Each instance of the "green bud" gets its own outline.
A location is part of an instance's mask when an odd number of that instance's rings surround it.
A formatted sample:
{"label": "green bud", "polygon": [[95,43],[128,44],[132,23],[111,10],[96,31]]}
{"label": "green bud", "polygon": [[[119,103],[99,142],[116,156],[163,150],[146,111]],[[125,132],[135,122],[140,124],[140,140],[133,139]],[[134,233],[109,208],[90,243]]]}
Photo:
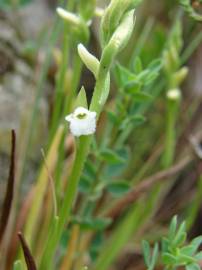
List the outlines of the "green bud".
{"label": "green bud", "polygon": [[112,0],[110,4],[106,10],[103,16],[101,27],[101,31],[103,43],[104,44],[108,43],[112,35],[120,23],[123,19],[124,15],[129,11],[137,7],[137,5],[141,3],[143,1],[141,0]]}
{"label": "green bud", "polygon": [[172,79],[173,83],[177,86],[181,84],[187,76],[188,72],[188,68],[186,67],[182,67],[181,69],[174,74]]}
{"label": "green bud", "polygon": [[111,38],[109,42],[109,46],[114,47],[112,48],[116,51],[119,51],[123,49],[128,42],[128,41],[130,38],[133,31],[134,24],[134,20],[135,21],[133,17],[134,15],[134,10],[127,12],[124,16],[122,21],[115,31]]}
{"label": "green bud", "polygon": [[79,26],[81,22],[79,17],[72,13],[62,8],[58,7],[56,10],[59,16],[65,20],[66,21],[74,25]]}
{"label": "green bud", "polygon": [[99,67],[99,62],[97,58],[88,52],[88,50],[81,44],[79,44],[78,47],[78,51],[79,55],[83,62],[90,71],[94,74],[95,78],[96,78],[98,73]]}

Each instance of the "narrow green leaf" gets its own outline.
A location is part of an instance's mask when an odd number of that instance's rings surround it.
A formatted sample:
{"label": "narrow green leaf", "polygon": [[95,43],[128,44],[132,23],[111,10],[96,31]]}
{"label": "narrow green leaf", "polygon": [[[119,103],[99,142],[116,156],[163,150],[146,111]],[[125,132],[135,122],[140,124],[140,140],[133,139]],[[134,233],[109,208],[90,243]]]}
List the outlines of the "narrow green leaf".
{"label": "narrow green leaf", "polygon": [[170,240],[172,240],[174,237],[176,233],[177,225],[177,216],[174,216],[171,221],[169,229],[169,234],[168,235]]}
{"label": "narrow green leaf", "polygon": [[197,261],[201,261],[202,259],[202,251],[199,252],[194,256]]}
{"label": "narrow green leaf", "polygon": [[84,89],[83,85],[76,99],[75,104],[75,108],[77,107],[81,107],[88,108],[88,106],[87,101],[85,87]]}
{"label": "narrow green leaf", "polygon": [[188,264],[190,265],[186,265],[185,269],[186,267],[186,270],[200,270],[201,269],[199,265],[197,264]]}
{"label": "narrow green leaf", "polygon": [[96,218],[90,217],[84,218],[78,217],[74,217],[73,219],[73,223],[78,224],[80,225],[81,229],[86,230],[90,230],[101,231],[105,229],[106,227],[110,225],[111,221],[111,219],[107,218]]}
{"label": "narrow green leaf", "polygon": [[142,243],[143,254],[145,263],[147,267],[149,267],[151,262],[150,263],[151,259],[151,253],[150,246],[148,242],[148,241],[143,240]]}
{"label": "narrow green leaf", "polygon": [[119,197],[126,193],[130,190],[130,186],[128,182],[126,181],[117,181],[115,182],[109,183],[106,187],[107,191],[108,191],[113,195],[116,197]]}
{"label": "narrow green leaf", "polygon": [[136,57],[134,63],[133,62],[133,67],[132,67],[135,74],[140,74],[138,73],[142,72],[143,68],[142,66],[142,62],[140,58],[141,57]]}
{"label": "narrow green leaf", "polygon": [[14,263],[13,270],[23,270],[23,265],[21,261],[22,260],[18,260]]}
{"label": "narrow green leaf", "polygon": [[177,232],[175,238],[174,236],[173,245],[175,246],[179,246],[183,244],[185,242],[186,238],[186,224],[184,221],[180,226]]}
{"label": "narrow green leaf", "polygon": [[114,151],[109,149],[105,149],[101,151],[100,154],[100,158],[110,163],[110,164],[125,163],[125,159],[123,158]]}
{"label": "narrow green leaf", "polygon": [[191,245],[186,246],[181,248],[181,250],[180,250],[182,254],[189,256],[192,256],[195,252],[196,251],[195,246],[191,244]]}
{"label": "narrow green leaf", "polygon": [[149,270],[153,270],[155,267],[156,263],[158,259],[159,252],[159,248],[158,243],[156,243],[153,250],[151,261],[149,268]]}
{"label": "narrow green leaf", "polygon": [[172,255],[169,253],[163,253],[162,258],[163,263],[166,265],[173,265],[177,262],[176,257]]}
{"label": "narrow green leaf", "polygon": [[133,96],[134,100],[140,102],[144,102],[149,101],[153,98],[152,97],[150,94],[142,92],[136,92],[138,93],[134,93]]}
{"label": "narrow green leaf", "polygon": [[195,263],[196,261],[196,259],[190,256],[185,255],[183,254],[179,254],[177,258],[177,262],[180,264],[186,264]]}
{"label": "narrow green leaf", "polygon": [[202,243],[202,236],[199,236],[195,238],[191,241],[191,246],[192,244],[195,248],[195,253],[199,247]]}

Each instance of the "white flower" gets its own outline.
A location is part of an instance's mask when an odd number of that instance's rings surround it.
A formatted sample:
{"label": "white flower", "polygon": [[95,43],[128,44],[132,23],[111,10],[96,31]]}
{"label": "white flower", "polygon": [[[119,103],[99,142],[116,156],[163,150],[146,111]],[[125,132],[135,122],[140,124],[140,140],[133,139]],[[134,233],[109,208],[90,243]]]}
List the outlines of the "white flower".
{"label": "white flower", "polygon": [[65,120],[69,122],[70,122],[70,130],[73,135],[77,137],[81,136],[82,135],[89,135],[95,133],[96,129],[96,112],[92,112],[83,107],[77,107],[73,113],[65,117]]}
{"label": "white flower", "polygon": [[176,101],[180,99],[181,97],[181,93],[179,89],[177,88],[173,88],[175,89],[170,89],[167,93],[167,98],[171,100]]}

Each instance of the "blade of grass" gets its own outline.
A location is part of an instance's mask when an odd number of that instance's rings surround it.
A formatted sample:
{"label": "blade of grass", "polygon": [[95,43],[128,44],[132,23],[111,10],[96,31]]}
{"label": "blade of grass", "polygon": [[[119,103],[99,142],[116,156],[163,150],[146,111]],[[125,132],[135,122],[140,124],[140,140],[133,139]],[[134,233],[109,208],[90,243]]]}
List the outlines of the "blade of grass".
{"label": "blade of grass", "polygon": [[21,232],[20,233],[19,231],[18,236],[20,240],[24,255],[24,257],[26,262],[27,268],[27,270],[37,270],[36,264],[29,248]]}
{"label": "blade of grass", "polygon": [[16,137],[15,132],[16,131],[12,130],[11,139],[11,153],[10,166],[6,193],[3,204],[2,212],[0,220],[0,244],[1,244],[8,221],[11,209],[11,207],[13,199],[14,192],[15,174],[15,159],[16,141]]}

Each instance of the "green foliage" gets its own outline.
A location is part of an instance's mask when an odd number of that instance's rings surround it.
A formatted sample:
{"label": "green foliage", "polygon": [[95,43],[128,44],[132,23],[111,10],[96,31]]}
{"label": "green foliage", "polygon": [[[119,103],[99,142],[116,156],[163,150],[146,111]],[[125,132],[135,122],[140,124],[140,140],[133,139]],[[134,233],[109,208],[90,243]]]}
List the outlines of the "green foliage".
{"label": "green foliage", "polygon": [[183,221],[178,227],[177,220],[177,216],[174,216],[170,224],[168,235],[162,238],[161,243],[161,249],[159,253],[156,250],[156,243],[154,249],[152,256],[151,253],[150,246],[147,241],[143,241],[142,248],[143,248],[144,260],[146,265],[148,269],[154,269],[154,266],[161,261],[161,262],[166,269],[177,269],[177,267],[184,266],[186,270],[193,269],[200,269],[198,262],[200,261],[202,256],[201,252],[198,252],[198,248],[202,243],[202,236],[197,237],[193,239],[190,243],[186,243],[187,234],[186,229],[186,225]]}
{"label": "green foliage", "polygon": [[32,2],[32,0],[0,0],[0,8],[3,9],[8,9],[14,7],[23,6],[28,4]]}
{"label": "green foliage", "polygon": [[[188,14],[190,17],[197,21],[202,22],[202,15],[197,13],[194,9],[190,0],[180,0],[180,3],[184,9]],[[202,3],[201,0],[199,0],[200,4]]]}

